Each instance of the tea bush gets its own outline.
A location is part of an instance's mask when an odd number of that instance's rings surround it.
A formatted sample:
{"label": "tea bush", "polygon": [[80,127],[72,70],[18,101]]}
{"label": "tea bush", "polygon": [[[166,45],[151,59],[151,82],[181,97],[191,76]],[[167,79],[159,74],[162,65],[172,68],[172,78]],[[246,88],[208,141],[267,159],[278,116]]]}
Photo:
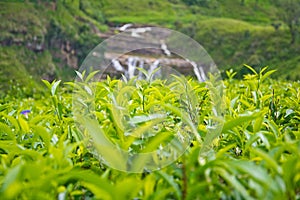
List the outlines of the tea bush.
{"label": "tea bush", "polygon": [[[209,133],[206,128],[213,114],[211,93],[203,83],[199,83],[189,78],[183,85],[191,90],[185,94],[195,93],[194,97],[181,98],[179,93],[175,93],[169,98],[170,87],[163,81],[126,81],[107,79],[101,82],[93,83],[96,89],[92,100],[96,100],[94,114],[102,125],[102,130],[120,146],[125,149],[131,147],[132,151],[140,151],[132,143],[130,139],[122,138],[124,133],[118,122],[119,110],[114,108],[109,94],[117,89],[125,89],[125,83],[130,82],[130,96],[123,101],[124,94],[114,93],[121,107],[129,109],[127,115],[137,120],[145,120],[133,117],[149,114],[152,104],[159,105],[166,103],[174,106],[165,129],[169,131],[167,137],[173,137],[177,125],[182,121],[196,125],[194,132],[191,124],[188,133],[195,134],[190,147],[178,160],[168,166],[156,171],[146,170],[142,173],[126,173],[110,168],[89,149],[84,142],[84,132],[74,122],[73,91],[83,89],[88,93],[94,91],[84,87],[78,87],[78,83],[44,82],[48,89],[46,93],[36,94],[34,98],[9,95],[3,96],[0,101],[0,195],[1,199],[166,199],[300,199],[300,82],[291,82],[269,79],[273,72],[265,69],[257,72],[248,66],[252,73],[245,76],[243,80],[234,79],[235,72],[227,71],[228,78],[224,81],[225,95],[225,108],[222,132],[216,137],[212,137],[208,150],[202,153],[203,141]],[[181,99],[188,112],[192,114],[197,111],[197,115],[179,119],[175,116],[178,99]],[[151,144],[151,140],[143,140],[142,147]],[[88,98],[83,102],[88,106]]]}

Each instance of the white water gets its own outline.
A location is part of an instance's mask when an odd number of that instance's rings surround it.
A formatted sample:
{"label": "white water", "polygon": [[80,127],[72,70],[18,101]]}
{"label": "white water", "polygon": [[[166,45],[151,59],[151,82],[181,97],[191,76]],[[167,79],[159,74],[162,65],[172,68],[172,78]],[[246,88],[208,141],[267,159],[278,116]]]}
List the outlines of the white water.
{"label": "white water", "polygon": [[202,78],[202,82],[205,82],[203,81],[207,80],[207,78],[203,69],[203,67],[199,66],[198,69],[200,70],[200,74]]}
{"label": "white water", "polygon": [[155,60],[150,66],[150,69],[148,70],[148,74],[152,76],[152,77],[159,76],[160,76],[161,72],[159,71],[161,70],[157,71],[157,73],[153,74],[154,70],[157,68],[158,68],[160,61],[159,60]]}
{"label": "white water", "polygon": [[133,25],[134,24],[128,23],[130,24],[126,24],[119,28],[120,31],[124,31]]}
{"label": "white water", "polygon": [[118,71],[125,72],[125,70],[118,60],[114,59],[113,58],[112,63],[114,68]]}
{"label": "white water", "polygon": [[[139,68],[144,69],[144,60],[140,60],[139,63]],[[143,77],[143,73],[140,71],[139,70],[138,79],[142,79]]]}
{"label": "white water", "polygon": [[[128,57],[126,62],[127,68],[127,69],[123,66],[121,64],[118,60],[114,59],[112,59],[112,64],[113,68],[119,72],[123,72],[124,76],[129,79],[133,78],[135,76],[137,68],[145,69],[145,65],[146,61],[137,57]],[[160,60],[155,60],[152,64],[148,64],[150,65],[148,70],[146,70],[150,76],[153,73],[156,68],[158,68],[159,64],[160,64]],[[143,74],[140,70],[138,74],[138,79],[142,79],[143,78]],[[152,77],[156,76],[160,76],[161,72],[159,69]]]}
{"label": "white water", "polygon": [[138,58],[134,57],[129,57],[127,61],[128,71],[127,69],[128,74],[128,78],[130,79],[134,77],[134,75],[137,65]]}
{"label": "white water", "polygon": [[167,45],[163,42],[165,41],[161,41],[161,49],[163,50],[164,54],[168,55],[166,56],[171,56],[171,52],[169,51]]}
{"label": "white water", "polygon": [[[128,57],[126,61],[127,69],[123,66],[121,64],[118,60],[114,59],[112,59],[112,65],[116,71],[121,72],[123,73],[126,78],[130,79],[134,77],[136,73],[137,68],[145,69],[151,77],[153,78],[161,76],[161,69],[160,69],[154,73],[155,69],[159,68],[160,61],[159,59],[155,60],[152,64],[140,58],[136,57]],[[202,66],[198,66],[194,61],[191,61],[187,59],[186,61],[190,63],[193,67],[194,74],[195,74],[199,82],[203,82],[208,79],[207,78],[204,71]],[[140,70],[137,75],[138,79],[142,79],[143,78],[143,74]],[[147,71],[145,68],[146,64],[150,65]]]}
{"label": "white water", "polygon": [[137,28],[127,29],[131,32],[131,36],[134,37],[142,37],[142,35],[140,34],[147,32],[147,31],[151,31],[151,27],[145,27],[143,28]]}
{"label": "white water", "polygon": [[[156,59],[154,62],[150,63],[149,60],[140,57],[134,56],[126,58],[126,62],[121,64],[119,60],[115,59],[111,60],[113,68],[117,71],[122,73],[126,78],[130,79],[137,75],[137,79],[143,79],[144,76],[141,70],[137,72],[138,68],[145,69],[152,78],[159,77],[162,73],[161,69],[155,71],[164,60]],[[124,32],[128,33],[132,36],[130,37],[143,38],[145,32],[150,32],[155,29],[148,27],[141,27],[135,28],[133,24],[129,23],[118,28],[118,30]],[[207,78],[205,72],[203,68],[200,64],[190,60],[186,59],[186,61],[190,63],[193,67],[193,71],[199,82],[204,82]],[[169,57],[173,54],[169,49],[164,39],[159,39],[156,41],[151,41],[165,56]],[[132,42],[133,42],[140,39],[133,39]],[[171,47],[170,43],[169,45],[170,49]],[[155,72],[155,74],[151,73]]]}
{"label": "white water", "polygon": [[194,72],[199,82],[205,82],[203,81],[207,80],[207,78],[203,69],[201,66],[197,66],[197,64],[193,61],[187,60],[193,67]]}

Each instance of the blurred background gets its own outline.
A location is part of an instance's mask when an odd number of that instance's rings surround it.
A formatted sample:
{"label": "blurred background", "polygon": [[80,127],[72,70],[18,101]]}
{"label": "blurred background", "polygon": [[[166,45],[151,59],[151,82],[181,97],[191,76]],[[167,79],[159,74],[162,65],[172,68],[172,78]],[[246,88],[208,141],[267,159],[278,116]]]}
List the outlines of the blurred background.
{"label": "blurred background", "polygon": [[2,93],[15,87],[26,89],[38,88],[42,84],[41,79],[53,80],[58,79],[69,81],[73,79],[75,75],[74,70],[78,69],[86,56],[93,48],[107,38],[118,33],[127,27],[135,28],[156,26],[169,28],[186,34],[201,44],[211,56],[223,74],[226,70],[231,69],[237,71],[237,78],[241,78],[249,71],[242,65],[247,64],[258,70],[266,66],[270,69],[278,69],[273,78],[296,80],[300,80],[300,0],[175,0],[41,0],[5,1],[1,0],[0,5],[0,88]]}

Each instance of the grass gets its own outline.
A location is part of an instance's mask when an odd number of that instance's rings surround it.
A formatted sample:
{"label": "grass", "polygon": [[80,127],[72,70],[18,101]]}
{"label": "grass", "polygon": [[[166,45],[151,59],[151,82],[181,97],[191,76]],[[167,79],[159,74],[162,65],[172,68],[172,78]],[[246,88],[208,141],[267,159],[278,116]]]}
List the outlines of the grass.
{"label": "grass", "polygon": [[249,1],[244,5],[242,5],[236,1],[231,0],[223,2],[211,1],[210,6],[208,7],[188,6],[180,1],[175,1],[174,3],[171,1],[142,1],[144,2],[136,1],[124,1],[113,2],[103,1],[105,2],[103,7],[104,13],[108,21],[111,21],[116,23],[135,22],[144,24],[153,23],[153,19],[160,19],[157,24],[164,24],[167,20],[169,25],[177,21],[184,23],[190,22],[195,22],[203,17],[208,18],[225,18],[236,19],[260,25],[270,25],[276,17],[278,9],[268,2],[260,2],[256,8],[253,1]]}

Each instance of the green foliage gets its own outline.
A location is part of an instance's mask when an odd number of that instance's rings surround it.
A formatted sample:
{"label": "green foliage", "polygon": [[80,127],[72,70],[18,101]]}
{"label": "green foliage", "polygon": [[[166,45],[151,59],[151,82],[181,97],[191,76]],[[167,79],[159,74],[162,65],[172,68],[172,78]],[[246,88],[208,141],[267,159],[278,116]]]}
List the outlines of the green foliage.
{"label": "green foliage", "polygon": [[299,42],[299,38],[300,22],[300,2],[296,0],[291,0],[285,1],[279,0],[275,0],[274,2],[276,5],[277,6],[281,7],[284,12],[280,12],[280,14],[279,15],[281,20],[283,21],[288,25],[291,36],[291,44],[293,44]]}
{"label": "green foliage", "polygon": [[91,49],[102,41],[97,34],[107,29],[103,23],[104,19],[101,16],[100,5],[93,1],[88,5],[79,6],[79,1],[74,1],[70,2],[64,1],[27,1],[25,2],[0,2],[0,15],[3,21],[0,26],[0,39],[1,45],[0,50],[1,58],[0,81],[4,83],[4,87],[0,90],[7,91],[8,80],[18,80],[17,84],[27,86],[26,89],[30,88],[30,82],[36,82],[40,83],[40,79],[52,80],[56,77],[64,80],[74,78],[73,68],[77,68]]}
{"label": "green foliage", "polygon": [[[225,123],[220,135],[213,139],[209,151],[199,155],[207,131],[206,126],[211,116],[211,94],[203,84],[192,80],[185,81],[176,78],[173,86],[182,86],[194,92],[195,96],[185,97],[179,93],[168,94],[171,86],[158,80],[113,80],[109,79],[99,82],[91,82],[89,89],[84,81],[93,77],[78,73],[83,82],[64,84],[60,81],[44,82],[48,89],[48,93],[31,98],[24,96],[5,96],[0,99],[0,199],[279,199],[300,199],[300,89],[300,83],[274,80],[269,77],[273,72],[265,68],[258,72],[249,66],[245,66],[251,73],[244,76],[243,80],[234,79],[235,71],[227,72],[229,78],[224,81],[226,89],[226,109],[224,115]],[[164,125],[168,132],[163,139],[173,138],[177,126],[181,120],[193,121],[200,140],[193,141],[191,146],[181,158],[172,164],[158,171],[145,171],[141,174],[125,173],[109,168],[102,160],[97,158],[85,145],[82,130],[75,126],[72,109],[72,90],[80,90],[85,98],[83,106],[96,105],[94,112],[104,132],[108,137],[125,150],[130,147],[135,151],[139,151],[131,137],[125,137],[125,129],[120,122],[129,115],[133,124],[140,124],[140,129],[134,134],[141,134],[151,126],[159,124],[159,117],[152,109],[162,106],[159,110],[170,109],[169,121]],[[181,97],[183,106],[190,106],[197,114],[183,119],[181,114],[175,118],[179,103],[175,97]],[[157,136],[140,143],[147,150],[151,150],[161,142]],[[91,98],[96,97],[96,102],[87,101]],[[170,107],[163,107],[164,103]]]}
{"label": "green foliage", "polygon": [[[9,49],[10,53],[1,62],[1,66],[8,66],[22,72],[31,74],[34,81],[41,79],[51,80],[55,79],[69,80],[74,77],[73,68],[78,69],[83,60],[90,51],[103,40],[102,36],[118,33],[116,28],[126,23],[133,23],[139,26],[155,25],[174,29],[182,32],[195,39],[204,47],[224,73],[228,68],[233,66],[238,73],[236,77],[240,78],[246,73],[242,66],[246,62],[258,70],[263,66],[269,65],[278,70],[275,76],[295,80],[299,79],[300,64],[299,33],[299,4],[297,0],[275,0],[262,1],[252,0],[243,1],[229,0],[224,1],[218,0],[143,0],[121,0],[117,1],[101,0],[72,0],[42,1],[33,0],[29,1],[5,1],[0,3],[0,15],[3,20],[0,26],[0,36],[1,48]],[[19,75],[13,70],[9,73],[1,67],[0,73],[8,74],[6,78],[0,75],[0,80],[7,83],[7,79],[19,79]],[[0,53],[6,55],[6,50],[0,49]],[[26,85],[27,81],[21,81],[20,85]]]}
{"label": "green foliage", "polygon": [[188,5],[195,5],[204,6],[208,6],[209,2],[209,0],[184,0],[182,1]]}

